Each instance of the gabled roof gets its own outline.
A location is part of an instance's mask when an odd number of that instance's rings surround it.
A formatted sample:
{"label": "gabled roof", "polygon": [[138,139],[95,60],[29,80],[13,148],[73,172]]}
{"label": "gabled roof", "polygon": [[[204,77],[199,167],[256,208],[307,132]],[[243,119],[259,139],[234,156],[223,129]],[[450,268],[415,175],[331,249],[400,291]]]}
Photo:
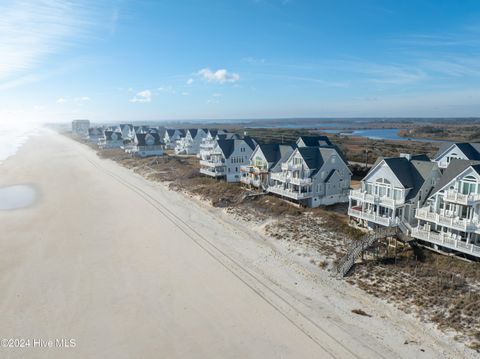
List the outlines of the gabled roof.
{"label": "gabled roof", "polygon": [[370,169],[369,174],[375,170],[378,164],[384,161],[405,189],[410,189],[410,190],[406,198],[408,200],[415,197],[432,171],[437,166],[436,163],[429,161],[427,156],[417,155],[419,156],[412,156],[410,160],[406,157],[378,158],[371,170]]}
{"label": "gabled roof", "polygon": [[174,134],[176,130],[174,129],[166,129],[166,133],[167,133],[169,137],[172,137]]}
{"label": "gabled roof", "polygon": [[272,167],[276,165],[278,161],[287,154],[291,154],[295,148],[290,145],[283,145],[276,143],[278,144],[269,144],[257,145],[257,147],[263,154],[268,163],[272,163]]}
{"label": "gabled roof", "polygon": [[248,136],[244,136],[243,141],[253,150],[254,150],[257,144],[255,140],[252,137]]}
{"label": "gabled roof", "polygon": [[309,169],[312,170],[311,176],[312,175],[314,175],[321,168],[324,163],[324,160],[321,153],[319,148],[317,147],[298,147],[297,149],[300,154],[304,160]]}
{"label": "gabled roof", "polygon": [[305,145],[306,146],[312,147],[321,146],[333,146],[333,145],[327,136],[300,136],[297,140],[297,146],[299,143],[301,139]]}
{"label": "gabled roof", "polygon": [[235,140],[233,139],[219,139],[218,141],[217,139],[217,144],[220,148],[223,153],[225,158],[229,158],[232,153],[233,153],[234,149],[234,145]]}
{"label": "gabled roof", "polygon": [[480,143],[468,143],[465,142],[461,143],[446,143],[442,145],[436,155],[433,157],[437,160],[446,152],[454,146],[456,146],[464,153],[468,160],[480,160]]}
{"label": "gabled roof", "polygon": [[216,134],[217,136],[218,130],[210,129],[209,132],[211,137],[214,138],[215,138]]}
{"label": "gabled roof", "polygon": [[106,130],[104,133],[105,139],[108,140],[112,140],[112,135],[115,133],[117,135],[117,139],[119,140],[123,139],[122,133],[119,131]]}
{"label": "gabled roof", "polygon": [[135,135],[136,139],[136,142],[138,146],[146,146],[146,140],[148,137],[146,136],[150,136],[154,138],[154,144],[152,145],[159,145],[163,143],[160,141],[160,137],[158,134],[158,133],[153,132],[151,133],[139,133]]}
{"label": "gabled roof", "polygon": [[448,167],[443,173],[439,181],[433,190],[432,195],[439,191],[447,185],[456,177],[466,170],[470,166],[478,173],[480,173],[480,161],[473,161],[457,159],[453,159],[450,163]]}
{"label": "gabled roof", "polygon": [[131,124],[121,124],[119,125],[122,130],[126,127],[127,127],[131,130],[133,129],[133,125]]}
{"label": "gabled roof", "polygon": [[188,131],[193,139],[194,138],[195,138],[197,134],[198,130],[199,129],[188,129]]}

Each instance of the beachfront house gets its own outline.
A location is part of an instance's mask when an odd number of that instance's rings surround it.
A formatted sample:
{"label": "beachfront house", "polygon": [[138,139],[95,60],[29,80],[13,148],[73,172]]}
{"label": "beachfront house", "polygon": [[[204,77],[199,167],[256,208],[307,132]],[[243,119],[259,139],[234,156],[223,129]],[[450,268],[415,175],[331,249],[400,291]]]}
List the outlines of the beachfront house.
{"label": "beachfront house", "polygon": [[351,173],[345,161],[337,148],[326,144],[322,144],[322,148],[315,140],[317,147],[303,146],[295,149],[285,162],[280,163],[280,171],[272,170],[270,174],[270,184],[267,189],[268,192],[275,194],[287,199],[292,200],[306,207],[317,207],[321,205],[329,205],[348,201],[348,193],[350,186]]}
{"label": "beachfront house", "polygon": [[430,194],[426,203],[418,208],[415,216],[419,224],[412,230],[412,236],[429,247],[446,252],[461,253],[471,258],[480,258],[480,162],[452,159],[443,174],[439,182]]}
{"label": "beachfront house", "polygon": [[187,129],[185,136],[180,138],[177,142],[175,149],[175,154],[180,154],[193,155],[198,153],[200,149],[200,145],[203,138],[207,137],[208,129]]}
{"label": "beachfront house", "polygon": [[122,136],[124,140],[130,139],[134,139],[133,138],[135,134],[134,126],[131,124],[120,124],[119,126],[122,133]]}
{"label": "beachfront house", "polygon": [[[297,147],[335,147],[327,136],[301,136],[297,139],[296,143]],[[340,155],[340,150],[339,153]]]}
{"label": "beachfront house", "polygon": [[437,165],[425,155],[414,156],[402,153],[399,157],[389,158],[379,158],[362,181],[360,188],[350,190],[348,215],[357,224],[371,229],[379,227],[399,227],[405,232],[409,232],[416,223],[415,216],[416,207],[423,205],[441,176],[441,172]]}
{"label": "beachfront house", "polygon": [[88,120],[73,120],[72,123],[72,133],[77,136],[80,137],[84,138],[88,138],[90,125],[90,121]]}
{"label": "beachfront house", "polygon": [[166,129],[164,136],[163,141],[165,144],[165,148],[170,149],[174,149],[178,140],[185,136],[185,131],[182,129]]}
{"label": "beachfront house", "polygon": [[104,137],[104,128],[102,127],[90,127],[88,131],[88,137],[89,141],[94,143],[98,143],[99,140]]}
{"label": "beachfront house", "polygon": [[104,131],[104,136],[99,139],[98,146],[101,148],[121,148],[124,144],[122,134],[122,132],[117,130],[115,131],[111,129],[108,129]]}
{"label": "beachfront house", "polygon": [[247,164],[257,144],[251,137],[246,136],[242,139],[218,139],[214,148],[207,159],[200,159],[200,173],[215,178],[225,178],[227,182],[240,182],[241,173],[240,170],[241,166]]}
{"label": "beachfront house", "polygon": [[160,156],[164,154],[164,147],[159,135],[156,131],[150,131],[147,133],[136,133],[133,141],[133,145],[130,151],[131,153],[141,157],[156,156]]}
{"label": "beachfront house", "polygon": [[221,130],[217,132],[214,130],[209,130],[207,137],[205,137],[200,145],[199,153],[196,155],[202,160],[208,160],[212,151],[213,151],[216,146],[218,139],[241,139],[241,135],[226,132]]}
{"label": "beachfront house", "polygon": [[262,145],[257,145],[249,160],[249,164],[241,166],[241,182],[249,186],[260,188],[266,190],[270,181],[270,171],[279,163],[287,160],[294,150],[295,146],[290,145],[272,144],[264,144]]}
{"label": "beachfront house", "polygon": [[451,161],[455,159],[470,160],[480,160],[480,143],[445,143],[439,150],[435,156],[433,160],[437,163],[440,168],[444,169],[448,167]]}

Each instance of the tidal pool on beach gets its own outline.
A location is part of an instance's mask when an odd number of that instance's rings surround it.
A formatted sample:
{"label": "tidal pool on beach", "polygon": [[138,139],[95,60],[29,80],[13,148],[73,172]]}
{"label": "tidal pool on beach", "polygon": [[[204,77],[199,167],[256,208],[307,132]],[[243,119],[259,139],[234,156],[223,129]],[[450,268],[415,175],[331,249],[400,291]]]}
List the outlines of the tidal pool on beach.
{"label": "tidal pool on beach", "polygon": [[0,210],[10,210],[23,208],[31,206],[35,202],[37,198],[37,192],[33,186],[29,185],[14,185],[12,186],[0,187]]}

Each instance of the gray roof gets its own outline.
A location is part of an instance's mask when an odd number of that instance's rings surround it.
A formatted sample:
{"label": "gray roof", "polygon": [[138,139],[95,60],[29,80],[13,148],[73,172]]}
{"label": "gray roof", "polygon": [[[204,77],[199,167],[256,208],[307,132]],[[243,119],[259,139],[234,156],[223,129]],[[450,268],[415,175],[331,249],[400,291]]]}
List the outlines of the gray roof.
{"label": "gray roof", "polygon": [[436,160],[445,152],[453,146],[455,145],[464,153],[468,160],[480,160],[480,143],[467,143],[465,142],[453,143],[448,142],[441,146],[439,150],[434,157]]}
{"label": "gray roof", "polygon": [[433,162],[429,161],[428,157],[419,155],[411,157],[420,159],[413,159],[409,160],[404,157],[382,158],[377,159],[377,160],[371,171],[373,171],[377,165],[379,163],[383,160],[388,166],[403,186],[405,188],[410,190],[405,200],[408,200],[414,198],[423,185],[425,181],[429,176],[431,172],[437,165]]}
{"label": "gray roof", "polygon": [[118,136],[117,139],[119,140],[123,139],[122,133],[119,131],[106,130],[105,132],[104,130],[104,135],[106,140],[112,140],[112,136],[114,133]]}
{"label": "gray roof", "polygon": [[198,130],[199,129],[188,129],[188,131],[193,139],[194,138],[195,138],[197,134]]}
{"label": "gray roof", "polygon": [[331,146],[333,145],[330,140],[327,136],[300,136],[297,140],[297,146],[301,139],[305,145],[306,146],[312,147],[321,146]]}
{"label": "gray roof", "polygon": [[256,144],[253,139],[249,138],[251,137],[246,136],[245,138],[240,140],[238,139],[221,139],[217,140],[217,144],[220,148],[224,154],[225,158],[229,158],[230,156],[233,152],[235,148],[235,146],[238,146],[241,142],[245,142],[252,150],[254,150],[256,146]]}
{"label": "gray roof", "polygon": [[473,161],[457,159],[453,159],[443,173],[438,183],[433,190],[432,194],[434,194],[440,190],[444,187],[456,177],[461,173],[471,166],[479,173],[480,167],[480,161]]}
{"label": "gray roof", "polygon": [[152,132],[150,133],[138,133],[135,135],[136,139],[136,142],[138,146],[146,146],[146,137],[148,136],[152,136],[154,139],[154,144],[152,145],[159,145],[163,143],[160,141],[160,137],[158,133]]}
{"label": "gray roof", "polygon": [[312,171],[311,175],[313,176],[322,166],[324,162],[324,159],[320,150],[320,148],[316,147],[298,147],[297,149],[306,163],[307,165]]}
{"label": "gray roof", "polygon": [[271,167],[275,166],[278,161],[287,154],[291,154],[294,150],[294,146],[290,145],[281,145],[283,144],[269,144],[257,145],[257,148],[259,148],[263,154],[268,163],[272,163]]}

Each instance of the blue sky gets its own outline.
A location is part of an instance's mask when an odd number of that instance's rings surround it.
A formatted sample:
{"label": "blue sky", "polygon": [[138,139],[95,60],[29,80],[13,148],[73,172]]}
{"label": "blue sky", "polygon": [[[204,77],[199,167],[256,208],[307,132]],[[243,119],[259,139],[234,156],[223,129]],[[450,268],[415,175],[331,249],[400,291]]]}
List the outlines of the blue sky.
{"label": "blue sky", "polygon": [[120,0],[58,2],[50,0],[36,1],[2,0],[0,7],[0,120],[70,120],[74,118],[88,118],[94,121],[141,121],[145,120],[303,117],[480,116],[480,0],[406,0],[400,1],[348,0],[223,0],[132,1]]}

